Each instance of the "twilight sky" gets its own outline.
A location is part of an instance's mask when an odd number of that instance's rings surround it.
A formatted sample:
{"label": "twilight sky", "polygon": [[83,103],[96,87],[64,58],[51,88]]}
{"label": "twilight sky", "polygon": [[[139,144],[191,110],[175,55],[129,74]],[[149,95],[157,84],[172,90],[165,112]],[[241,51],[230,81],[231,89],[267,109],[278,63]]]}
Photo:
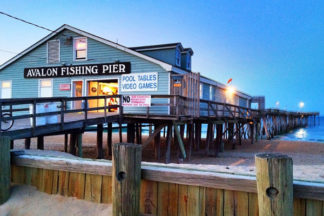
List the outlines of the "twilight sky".
{"label": "twilight sky", "polygon": [[[221,1],[167,0],[159,1],[137,0],[111,1],[107,0],[77,1],[51,0],[45,1],[1,0],[0,10],[54,30],[63,24],[68,24],[81,29],[127,46],[133,46],[175,42],[181,42],[184,47],[190,47],[194,50],[193,63],[193,71],[199,72],[216,80],[225,83],[229,78],[233,79],[233,86],[251,95],[266,95],[266,107],[275,107],[276,101],[280,102],[279,109],[300,110],[297,105],[301,101],[306,102],[303,111],[319,111],[324,114],[324,1],[233,1],[227,0]],[[45,31],[10,18],[0,15],[0,64],[39,40],[50,32]]]}

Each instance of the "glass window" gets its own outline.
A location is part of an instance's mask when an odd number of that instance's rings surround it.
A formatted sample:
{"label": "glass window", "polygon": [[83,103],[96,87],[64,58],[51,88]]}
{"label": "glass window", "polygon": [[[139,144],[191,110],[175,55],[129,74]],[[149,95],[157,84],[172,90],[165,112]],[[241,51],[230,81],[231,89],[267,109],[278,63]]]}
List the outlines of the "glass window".
{"label": "glass window", "polygon": [[87,38],[77,38],[75,39],[74,40],[74,59],[77,60],[86,60],[87,58]]}
{"label": "glass window", "polygon": [[200,97],[202,100],[203,96],[203,86],[204,85],[200,84]]}
{"label": "glass window", "polygon": [[53,84],[51,79],[43,79],[45,80],[40,80],[40,97],[52,97],[53,95]]}
{"label": "glass window", "polygon": [[12,96],[12,82],[10,81],[2,81],[1,86],[1,98],[11,98]]}

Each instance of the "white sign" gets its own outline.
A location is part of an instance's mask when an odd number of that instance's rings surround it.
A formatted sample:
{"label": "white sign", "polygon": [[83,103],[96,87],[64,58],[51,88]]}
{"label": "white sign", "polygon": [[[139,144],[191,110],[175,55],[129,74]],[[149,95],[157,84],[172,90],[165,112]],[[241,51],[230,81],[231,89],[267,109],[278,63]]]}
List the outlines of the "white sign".
{"label": "white sign", "polygon": [[123,106],[126,107],[147,107],[151,106],[151,96],[149,95],[131,95],[127,96],[123,96]]}
{"label": "white sign", "polygon": [[152,72],[148,73],[139,73],[125,74],[121,75],[121,87],[120,91],[123,92],[145,91],[157,91],[158,85],[158,73],[156,72]]}

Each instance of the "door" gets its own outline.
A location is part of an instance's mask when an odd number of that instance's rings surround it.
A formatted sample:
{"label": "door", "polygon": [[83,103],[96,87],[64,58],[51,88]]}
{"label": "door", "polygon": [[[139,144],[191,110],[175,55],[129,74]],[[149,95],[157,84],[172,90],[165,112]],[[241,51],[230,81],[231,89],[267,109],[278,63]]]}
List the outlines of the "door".
{"label": "door", "polygon": [[[83,83],[82,81],[73,81],[73,97],[82,97]],[[74,101],[73,104],[73,108],[76,109],[82,109],[82,100],[77,100],[79,101]]]}

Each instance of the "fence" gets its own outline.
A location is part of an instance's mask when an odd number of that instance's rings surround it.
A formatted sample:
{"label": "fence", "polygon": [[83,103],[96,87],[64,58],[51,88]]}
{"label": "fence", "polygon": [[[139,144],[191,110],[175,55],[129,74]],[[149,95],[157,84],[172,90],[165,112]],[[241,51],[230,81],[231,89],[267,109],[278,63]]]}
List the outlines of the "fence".
{"label": "fence", "polygon": [[[258,204],[256,182],[255,177],[249,176],[241,176],[228,174],[185,169],[142,162],[142,176],[140,198],[140,213],[147,215],[243,215],[258,215]],[[60,194],[66,196],[71,196],[99,203],[112,203],[113,198],[112,189],[112,165],[110,161],[102,160],[76,159],[71,159],[43,156],[37,156],[21,154],[12,157],[12,182],[20,184],[26,184],[35,186],[41,191],[51,194]],[[294,181],[294,215],[322,215],[323,211],[324,191],[324,184],[307,182]]]}

